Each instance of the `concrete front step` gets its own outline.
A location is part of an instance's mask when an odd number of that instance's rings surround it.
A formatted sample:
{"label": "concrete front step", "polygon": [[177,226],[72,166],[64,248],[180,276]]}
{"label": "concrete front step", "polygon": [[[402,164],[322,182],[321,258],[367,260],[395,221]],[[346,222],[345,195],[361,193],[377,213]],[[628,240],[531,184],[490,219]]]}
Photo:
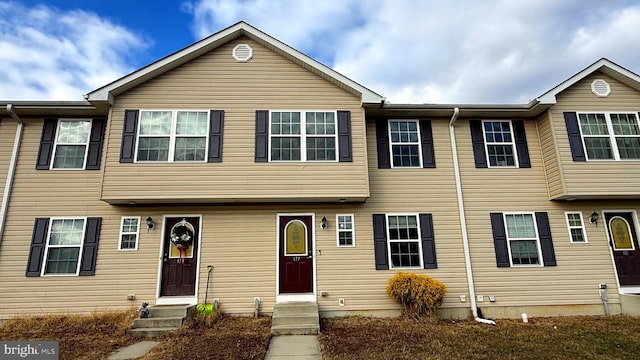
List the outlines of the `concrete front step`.
{"label": "concrete front step", "polygon": [[184,319],[183,317],[151,317],[149,318],[140,318],[135,320],[134,323],[133,328],[176,328],[182,326]]}
{"label": "concrete front step", "polygon": [[276,335],[316,335],[320,333],[319,324],[296,324],[294,325],[280,325],[272,326],[271,330],[271,334]]}
{"label": "concrete front step", "polygon": [[163,327],[161,328],[140,328],[130,329],[129,332],[131,335],[145,337],[149,338],[154,337],[160,336],[167,332],[172,331],[179,329],[178,327],[172,328],[167,327]]}
{"label": "concrete front step", "polygon": [[307,302],[293,302],[291,303],[280,303],[275,305],[273,312],[271,333],[274,335],[314,335],[320,332],[318,307],[317,303]]}
{"label": "concrete front step", "polygon": [[139,318],[134,321],[133,328],[128,332],[134,336],[153,337],[159,336],[167,332],[176,330],[180,328],[186,319],[188,319],[190,315],[190,309],[194,306],[186,305],[163,305],[157,306],[149,307],[149,318]]}

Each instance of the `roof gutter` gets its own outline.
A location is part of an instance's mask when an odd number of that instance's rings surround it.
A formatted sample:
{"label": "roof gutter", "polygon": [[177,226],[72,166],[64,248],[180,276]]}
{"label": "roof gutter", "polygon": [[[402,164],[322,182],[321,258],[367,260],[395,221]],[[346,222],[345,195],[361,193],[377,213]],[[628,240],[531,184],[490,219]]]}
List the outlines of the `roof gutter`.
{"label": "roof gutter", "polygon": [[453,159],[456,189],[460,221],[464,252],[465,261],[467,276],[471,310],[475,321],[481,323],[493,325],[497,325],[494,321],[485,319],[479,317],[475,295],[473,275],[471,264],[470,250],[466,224],[465,211],[462,191],[460,171],[459,167],[455,131],[455,123],[459,115],[460,111],[458,107],[455,107],[449,124],[450,137]]}
{"label": "roof gutter", "polygon": [[7,177],[4,189],[2,200],[0,207],[0,244],[2,241],[3,237],[7,211],[11,193],[17,163],[17,159],[23,131],[23,122],[15,112],[12,104],[7,104],[6,109],[13,119],[17,121],[18,125],[17,126]]}

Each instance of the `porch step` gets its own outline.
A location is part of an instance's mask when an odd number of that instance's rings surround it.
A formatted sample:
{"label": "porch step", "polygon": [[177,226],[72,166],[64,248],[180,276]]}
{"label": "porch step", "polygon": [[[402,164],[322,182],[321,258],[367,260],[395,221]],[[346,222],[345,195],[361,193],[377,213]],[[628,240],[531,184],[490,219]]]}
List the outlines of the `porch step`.
{"label": "porch step", "polygon": [[620,294],[621,309],[623,314],[631,315],[636,316],[640,315],[640,294]]}
{"label": "porch step", "polygon": [[135,336],[150,337],[154,337],[159,336],[167,332],[179,329],[185,321],[189,318],[192,305],[172,305],[168,306],[163,305],[157,306],[149,307],[149,318],[139,318],[134,321],[132,328],[129,333]]}
{"label": "porch step", "polygon": [[291,303],[284,303],[276,304],[273,312],[271,333],[274,335],[303,335],[316,334],[320,333],[318,306],[315,302],[293,302]]}

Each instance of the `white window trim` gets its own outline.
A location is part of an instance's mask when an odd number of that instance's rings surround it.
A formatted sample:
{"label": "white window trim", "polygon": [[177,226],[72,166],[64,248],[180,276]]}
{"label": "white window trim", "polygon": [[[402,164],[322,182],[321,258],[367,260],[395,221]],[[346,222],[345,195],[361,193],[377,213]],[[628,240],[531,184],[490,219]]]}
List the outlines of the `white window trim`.
{"label": "white window trim", "polygon": [[[490,168],[519,168],[518,155],[516,146],[515,141],[515,137],[512,120],[488,119],[486,120],[482,120],[483,144],[484,143],[487,165]],[[490,123],[499,122],[508,122],[510,129],[509,129],[511,136],[511,142],[487,142],[484,124],[488,122]],[[496,165],[492,167],[489,155],[488,145],[505,146],[511,145],[514,159],[514,165],[510,166],[502,166]]]}
{"label": "white window trim", "polygon": [[[70,171],[85,170],[87,161],[88,155],[89,144],[91,136],[91,132],[93,124],[93,119],[89,118],[61,118],[57,120],[56,127],[56,131],[54,137],[54,145],[50,162],[49,167],[50,170],[56,170]],[[84,155],[83,166],[80,168],[53,168],[56,155],[58,145],[83,145],[79,143],[58,143],[58,138],[60,127],[61,122],[76,122],[79,121],[89,121],[89,129],[86,140],[84,144],[85,148]]]}
{"label": "white window trim", "polygon": [[[423,269],[424,267],[423,251],[422,246],[422,239],[420,238],[421,230],[420,218],[418,213],[390,213],[385,215],[385,220],[387,249],[389,269],[398,270],[408,270]],[[391,250],[390,243],[407,242],[413,242],[418,241],[418,248],[420,264],[419,266],[409,267],[394,267],[391,256]],[[417,227],[418,239],[416,240],[411,239],[407,240],[390,240],[389,216],[415,216],[416,220]]]}
{"label": "white window trim", "polygon": [[[276,109],[272,110],[269,110],[268,127],[268,156],[269,162],[280,163],[297,163],[301,162],[316,163],[330,163],[339,161],[338,125],[337,110],[299,110],[285,109],[281,110]],[[272,160],[272,137],[300,137],[300,160]],[[334,138],[335,148],[335,160],[307,160],[307,154],[306,141],[307,137],[311,137]],[[333,135],[316,134],[306,135],[306,112],[312,112],[333,113],[335,122],[335,134]],[[299,112],[301,121],[300,124],[300,134],[272,134],[271,129],[273,112]]]}
{"label": "white window trim", "polygon": [[[337,247],[343,248],[348,247],[355,247],[355,241],[356,243],[355,234],[355,219],[354,214],[336,214],[336,243]],[[351,220],[351,229],[339,229],[339,223],[338,219],[342,216],[349,216]],[[339,236],[341,232],[350,232],[352,237],[352,244],[350,245],[341,245]]]}
{"label": "white window trim", "polygon": [[[140,236],[141,216],[121,216],[120,229],[118,241],[118,251],[138,251],[138,245]],[[132,235],[133,233],[136,237],[135,246],[134,248],[122,248],[122,235]],[[136,219],[138,225],[135,232],[123,232],[124,223],[125,219]]]}
{"label": "white window trim", "polygon": [[[565,218],[567,225],[568,232],[570,243],[575,244],[584,244],[588,243],[588,241],[584,218],[581,211],[565,211]],[[582,242],[578,242],[574,241],[571,232],[572,229],[581,229],[583,235],[584,241]],[[569,214],[577,215],[580,217],[581,225],[582,226],[572,226],[570,223],[569,218]]]}
{"label": "white window trim", "polygon": [[[616,137],[629,137],[636,138],[640,136],[620,135],[615,136],[610,114],[615,114],[634,115],[637,124],[640,128],[640,117],[637,112],[621,111],[616,111],[614,112],[610,111],[606,112],[602,111],[584,111],[582,112],[577,112],[576,115],[581,138],[582,145],[585,157],[587,161],[592,161],[597,162],[604,161],[602,162],[621,161],[625,162],[628,161],[640,161],[640,159],[621,159],[616,141]],[[613,153],[613,159],[589,159],[588,153],[585,141],[585,137],[587,138],[591,137],[600,138],[608,137]],[[590,114],[604,114],[608,132],[608,135],[583,135],[580,117],[580,115],[587,115]]]}
{"label": "white window trim", "polygon": [[[87,218],[85,217],[51,217],[49,221],[46,240],[45,245],[45,251],[42,262],[41,267],[41,276],[53,276],[78,276],[79,274],[82,261],[83,252],[85,236],[86,236]],[[79,252],[77,265],[76,272],[72,274],[45,274],[50,245],[49,245],[52,226],[53,221],[58,220],[77,220],[82,219],[84,223],[81,243],[78,245],[61,245],[51,246],[54,248],[71,247],[75,248],[76,247],[80,248]]]}
{"label": "white window trim", "polygon": [[[510,267],[544,267],[544,263],[542,255],[540,240],[535,214],[534,212],[503,212],[503,220],[505,229],[505,233],[507,241],[509,256]],[[536,242],[539,264],[513,264],[513,258],[511,248],[511,241],[519,241],[534,240],[531,238],[517,238],[513,239],[509,238],[507,219],[507,215],[531,215],[532,217],[535,234],[535,238]]]}
{"label": "white window trim", "polygon": [[[138,113],[138,119],[136,132],[135,163],[165,164],[168,163],[205,163],[208,161],[209,139],[211,117],[211,111],[207,109],[141,109]],[[167,161],[156,161],[138,160],[138,150],[141,136],[140,132],[142,112],[172,112],[171,134],[167,135],[142,135],[143,138],[164,138],[169,137],[169,148]],[[176,137],[189,137],[198,138],[205,137],[205,152],[203,160],[174,161]],[[176,133],[177,123],[177,112],[202,112],[206,113],[207,119],[207,128],[204,135],[182,135],[178,136]]]}
{"label": "white window trim", "polygon": [[[388,119],[387,124],[388,129],[387,134],[388,138],[391,168],[403,168],[405,169],[410,168],[417,169],[423,167],[423,162],[422,145],[420,121],[416,119]],[[415,166],[395,166],[393,159],[393,145],[402,146],[406,146],[415,145],[418,147],[419,159],[419,165]],[[417,142],[393,142],[391,135],[391,122],[412,122],[416,123],[417,132],[418,138]]]}

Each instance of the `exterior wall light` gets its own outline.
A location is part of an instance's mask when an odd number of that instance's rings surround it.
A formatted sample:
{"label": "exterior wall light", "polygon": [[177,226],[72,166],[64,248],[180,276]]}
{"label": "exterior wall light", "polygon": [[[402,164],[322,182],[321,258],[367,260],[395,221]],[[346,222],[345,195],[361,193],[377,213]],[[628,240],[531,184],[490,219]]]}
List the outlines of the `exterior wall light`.
{"label": "exterior wall light", "polygon": [[596,225],[594,226],[596,226],[599,219],[599,215],[594,209],[594,212],[590,215],[589,222]]}
{"label": "exterior wall light", "polygon": [[323,216],[323,218],[321,220],[321,227],[324,231],[325,228],[326,230],[328,226],[328,222],[325,216]]}
{"label": "exterior wall light", "polygon": [[146,219],[147,231],[154,229],[155,225],[155,223],[151,216],[148,216]]}

